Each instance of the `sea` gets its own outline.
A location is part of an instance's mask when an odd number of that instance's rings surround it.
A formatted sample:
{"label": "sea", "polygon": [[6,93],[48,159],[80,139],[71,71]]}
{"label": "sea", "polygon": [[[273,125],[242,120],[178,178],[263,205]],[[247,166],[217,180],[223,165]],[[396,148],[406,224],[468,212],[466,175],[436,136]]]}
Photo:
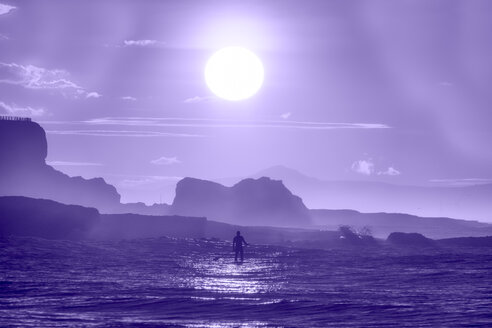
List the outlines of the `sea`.
{"label": "sea", "polygon": [[318,250],[266,245],[252,245],[245,248],[245,259],[243,263],[234,262],[231,242],[206,239],[157,238],[111,241],[67,241],[22,237],[8,237],[0,240],[0,327],[306,327],[492,327],[492,255],[490,249],[424,249],[360,248]]}

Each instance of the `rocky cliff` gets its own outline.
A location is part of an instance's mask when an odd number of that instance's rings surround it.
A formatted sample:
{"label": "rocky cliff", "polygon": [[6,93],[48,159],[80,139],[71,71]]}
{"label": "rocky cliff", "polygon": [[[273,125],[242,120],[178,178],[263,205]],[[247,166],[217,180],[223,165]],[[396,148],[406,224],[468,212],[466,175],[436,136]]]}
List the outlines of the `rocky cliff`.
{"label": "rocky cliff", "polygon": [[42,127],[34,122],[24,120],[20,121],[0,119],[0,196],[23,196],[50,199],[67,204],[75,204],[84,206],[95,207],[105,212],[111,212],[120,206],[120,196],[112,185],[107,184],[102,178],[86,179],[79,177],[70,177],[46,164],[45,160],[47,156],[48,149],[46,135]]}
{"label": "rocky cliff", "polygon": [[308,210],[299,197],[294,195],[279,181],[263,177],[258,179],[245,179],[230,188],[213,182],[191,178],[185,178],[178,182],[176,189],[176,195],[171,208],[172,213],[183,215],[203,216],[224,222],[246,225],[277,226],[304,226],[310,224],[310,216]]}

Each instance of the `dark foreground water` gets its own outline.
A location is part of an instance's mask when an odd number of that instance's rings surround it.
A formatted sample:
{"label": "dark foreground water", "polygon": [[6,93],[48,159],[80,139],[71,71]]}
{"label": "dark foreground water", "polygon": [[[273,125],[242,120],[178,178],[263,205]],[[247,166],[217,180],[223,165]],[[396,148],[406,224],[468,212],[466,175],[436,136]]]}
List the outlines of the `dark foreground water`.
{"label": "dark foreground water", "polygon": [[269,246],[254,246],[247,248],[247,259],[241,266],[233,263],[230,244],[203,240],[149,239],[114,242],[85,242],[51,241],[29,238],[16,238],[0,241],[0,327],[355,327],[452,327],[457,326],[492,327],[492,255],[485,250],[452,251],[448,250],[435,251],[424,254],[406,252],[363,250],[341,251],[303,250]]}

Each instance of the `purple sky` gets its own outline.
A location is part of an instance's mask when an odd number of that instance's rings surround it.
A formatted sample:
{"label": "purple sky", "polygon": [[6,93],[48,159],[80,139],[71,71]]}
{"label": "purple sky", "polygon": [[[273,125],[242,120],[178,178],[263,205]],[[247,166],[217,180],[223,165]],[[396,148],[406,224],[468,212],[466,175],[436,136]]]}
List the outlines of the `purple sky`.
{"label": "purple sky", "polygon": [[[375,180],[404,184],[431,184],[492,181],[492,115],[490,107],[492,103],[492,1],[413,0],[407,1],[102,1],[0,0],[0,113],[33,117],[48,133],[50,163],[68,174],[87,177],[102,176],[123,194],[123,201],[158,201],[160,187],[186,175],[207,179],[247,176],[270,166],[281,164],[323,179]],[[265,70],[265,81],[259,93],[245,101],[231,102],[215,98],[205,84],[203,73],[207,59],[218,49],[231,45],[243,46],[255,52],[262,60]]]}

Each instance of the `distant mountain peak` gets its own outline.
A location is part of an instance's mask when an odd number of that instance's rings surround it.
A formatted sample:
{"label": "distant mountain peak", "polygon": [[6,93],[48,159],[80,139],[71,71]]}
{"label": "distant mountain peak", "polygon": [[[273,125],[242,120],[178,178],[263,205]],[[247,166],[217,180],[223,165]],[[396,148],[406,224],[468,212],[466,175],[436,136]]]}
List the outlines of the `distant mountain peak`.
{"label": "distant mountain peak", "polygon": [[276,165],[269,167],[260,171],[253,175],[253,177],[259,177],[263,176],[270,177],[275,179],[284,180],[296,179],[311,180],[318,180],[315,178],[307,175],[303,173],[298,170],[282,165]]}
{"label": "distant mountain peak", "polygon": [[261,176],[263,177],[255,178],[247,178],[240,181],[235,184],[234,186],[239,186],[251,184],[271,185],[276,185],[283,184],[281,180],[273,179],[267,176]]}

